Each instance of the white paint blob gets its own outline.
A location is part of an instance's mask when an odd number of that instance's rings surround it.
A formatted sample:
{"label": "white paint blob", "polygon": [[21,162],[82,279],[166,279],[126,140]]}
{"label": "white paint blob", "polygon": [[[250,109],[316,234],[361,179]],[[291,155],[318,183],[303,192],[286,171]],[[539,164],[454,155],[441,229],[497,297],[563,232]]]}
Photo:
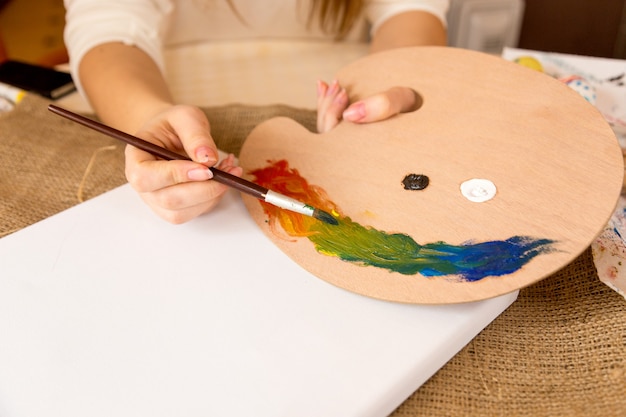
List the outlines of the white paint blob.
{"label": "white paint blob", "polygon": [[485,179],[471,179],[462,183],[460,187],[462,195],[469,200],[473,202],[484,202],[489,200],[493,198],[496,194],[496,187],[492,181]]}

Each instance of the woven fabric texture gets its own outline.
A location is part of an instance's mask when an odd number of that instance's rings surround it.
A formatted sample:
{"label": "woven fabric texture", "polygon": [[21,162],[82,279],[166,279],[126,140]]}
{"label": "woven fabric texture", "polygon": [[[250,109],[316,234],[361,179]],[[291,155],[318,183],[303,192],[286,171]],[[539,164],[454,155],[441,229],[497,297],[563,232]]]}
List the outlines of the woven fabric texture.
{"label": "woven fabric texture", "polygon": [[[599,281],[589,249],[562,270],[521,291],[517,301],[474,339],[393,413],[394,417],[425,416],[626,416],[626,301]],[[125,183],[123,155],[123,144],[48,112],[46,99],[28,95],[13,112],[0,115],[0,238]],[[236,154],[252,128],[262,121],[277,116],[289,116],[311,130],[315,125],[315,112],[277,105],[260,107],[233,105],[204,109],[211,122],[213,136],[222,150]]]}

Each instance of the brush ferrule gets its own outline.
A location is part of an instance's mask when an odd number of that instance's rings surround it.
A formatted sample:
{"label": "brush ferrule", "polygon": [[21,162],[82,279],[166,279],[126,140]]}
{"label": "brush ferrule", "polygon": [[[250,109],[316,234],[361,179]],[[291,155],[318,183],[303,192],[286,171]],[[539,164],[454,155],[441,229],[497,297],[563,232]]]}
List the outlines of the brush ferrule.
{"label": "brush ferrule", "polygon": [[278,207],[282,208],[299,213],[309,216],[313,216],[314,208],[301,202],[273,191],[269,190],[265,196],[265,201]]}

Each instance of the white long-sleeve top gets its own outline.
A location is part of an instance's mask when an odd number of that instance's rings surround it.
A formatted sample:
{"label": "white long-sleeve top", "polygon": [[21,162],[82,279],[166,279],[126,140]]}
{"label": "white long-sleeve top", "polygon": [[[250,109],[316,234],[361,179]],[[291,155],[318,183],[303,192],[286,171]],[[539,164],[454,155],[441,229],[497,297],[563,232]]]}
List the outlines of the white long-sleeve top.
{"label": "white long-sleeve top", "polygon": [[[297,39],[332,40],[333,36],[322,32],[317,22],[307,25],[309,5],[305,0],[233,0],[232,4],[240,16],[236,15],[225,0],[65,0],[66,15],[65,42],[70,58],[70,69],[80,87],[77,69],[83,56],[92,48],[103,43],[117,41],[136,46],[146,52],[162,70],[164,66],[162,51],[164,47],[204,41],[236,40],[260,38],[273,39]],[[387,19],[399,13],[412,10],[425,11],[435,15],[445,24],[445,17],[449,4],[449,0],[366,0],[362,15],[345,40],[350,41],[364,41]]]}

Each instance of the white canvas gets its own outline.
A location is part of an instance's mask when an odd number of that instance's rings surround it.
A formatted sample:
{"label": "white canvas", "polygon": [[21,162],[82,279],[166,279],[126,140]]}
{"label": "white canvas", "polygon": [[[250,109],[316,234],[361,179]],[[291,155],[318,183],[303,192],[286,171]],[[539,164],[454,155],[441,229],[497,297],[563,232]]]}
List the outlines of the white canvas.
{"label": "white canvas", "polygon": [[0,415],[4,417],[195,416],[385,416],[391,412],[516,299],[517,292],[480,302],[443,306],[406,305],[375,300],[334,287],[303,270],[266,238],[249,216],[238,194],[232,191],[214,212],[181,226],[169,225],[152,214],[127,184],[0,240]]}

